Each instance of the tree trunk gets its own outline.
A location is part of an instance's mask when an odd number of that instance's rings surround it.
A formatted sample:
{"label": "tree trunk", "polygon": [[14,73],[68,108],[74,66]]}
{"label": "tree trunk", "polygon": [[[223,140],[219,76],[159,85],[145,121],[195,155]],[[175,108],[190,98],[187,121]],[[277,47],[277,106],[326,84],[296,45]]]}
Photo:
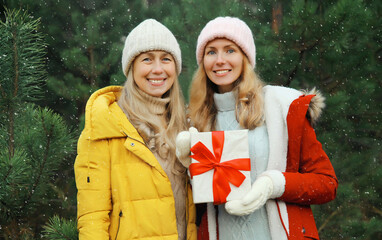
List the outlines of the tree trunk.
{"label": "tree trunk", "polygon": [[282,21],[282,3],[280,2],[276,2],[273,4],[272,13],[272,28],[275,34],[279,35],[279,29],[281,25]]}

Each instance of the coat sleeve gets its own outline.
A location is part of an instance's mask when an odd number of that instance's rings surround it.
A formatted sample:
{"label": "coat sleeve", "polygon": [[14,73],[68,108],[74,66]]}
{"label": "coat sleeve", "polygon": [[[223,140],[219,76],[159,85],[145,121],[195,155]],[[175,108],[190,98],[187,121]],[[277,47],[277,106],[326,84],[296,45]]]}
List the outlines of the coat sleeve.
{"label": "coat sleeve", "polygon": [[305,118],[303,124],[300,154],[300,158],[298,163],[296,171],[288,171],[283,173],[285,180],[285,190],[283,194],[279,199],[286,202],[301,204],[322,204],[330,201],[335,198],[338,185],[338,181],[335,174],[333,167],[328,157],[322,148],[321,143],[317,140],[315,132],[307,118]]}
{"label": "coat sleeve", "polygon": [[93,141],[86,137],[84,132],[79,139],[78,144],[78,154],[76,158],[74,167],[76,184],[78,190],[77,197],[77,213],[79,236],[79,240],[105,239],[109,239],[109,229],[110,221],[109,214],[112,209],[110,181],[110,160],[108,140],[101,140]]}

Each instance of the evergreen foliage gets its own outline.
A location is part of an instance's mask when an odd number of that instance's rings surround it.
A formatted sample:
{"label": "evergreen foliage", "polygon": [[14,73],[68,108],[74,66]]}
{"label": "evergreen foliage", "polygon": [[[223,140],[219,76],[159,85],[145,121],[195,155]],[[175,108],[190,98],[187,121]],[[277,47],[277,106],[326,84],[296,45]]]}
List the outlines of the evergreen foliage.
{"label": "evergreen foliage", "polygon": [[0,117],[1,121],[0,130],[0,218],[1,234],[0,239],[32,239],[35,233],[47,219],[53,208],[59,206],[55,202],[56,196],[49,183],[53,183],[59,168],[65,161],[65,157],[73,151],[73,137],[62,118],[51,110],[39,107],[32,102],[42,98],[42,86],[46,78],[45,61],[46,46],[41,35],[38,31],[39,19],[34,19],[24,11],[6,10],[5,15],[5,21],[0,23],[1,27],[0,33],[1,45],[0,51],[2,75],[0,79]]}
{"label": "evergreen foliage", "polygon": [[57,216],[55,216],[50,219],[48,224],[44,227],[44,232],[43,230],[44,235],[47,239],[56,240],[77,240],[78,238],[78,233],[76,229],[76,221],[68,220],[64,220]]}
{"label": "evergreen foliage", "polygon": [[[305,89],[316,87],[326,96],[326,108],[320,122],[315,127],[318,138],[331,159],[339,179],[339,186],[336,201],[313,208],[321,239],[382,239],[382,203],[381,198],[382,186],[379,182],[382,173],[381,140],[382,62],[382,2],[375,0],[329,0],[325,1],[299,0],[288,1],[284,0],[191,0],[131,0],[127,1],[111,0],[106,1],[94,0],[81,1],[71,0],[62,1],[52,0],[37,1],[27,0],[2,0],[10,8],[25,8],[30,10],[34,16],[41,18],[40,30],[47,35],[48,76],[43,95],[38,94],[40,83],[32,84],[29,93],[25,93],[22,102],[18,96],[13,106],[22,106],[25,101],[37,100],[40,105],[47,106],[64,115],[65,121],[80,131],[83,127],[83,115],[86,101],[94,90],[112,84],[122,84],[126,78],[122,74],[120,61],[125,37],[138,23],[147,18],[154,18],[166,25],[178,39],[182,51],[183,69],[180,80],[184,94],[187,100],[190,81],[197,66],[195,59],[195,49],[198,34],[206,23],[215,17],[229,15],[243,19],[253,31],[257,50],[256,70],[266,83]],[[21,148],[14,153],[14,158],[6,158],[8,151],[1,151],[2,164],[14,164],[13,183],[24,184],[22,169],[29,169],[20,162],[32,154]],[[64,217],[75,218],[75,202],[73,174],[56,178],[67,184],[65,189],[55,188],[55,193],[60,196],[70,196],[68,201],[61,200],[68,211]],[[13,69],[9,67],[12,61],[1,61],[6,58],[12,60],[10,53],[0,56],[1,71]],[[0,127],[7,130],[9,116],[1,114]],[[64,220],[55,219],[57,224],[50,224],[52,228],[59,229]],[[74,158],[71,154],[72,160],[62,171],[71,172]],[[14,110],[18,117],[29,116],[20,110]],[[1,146],[8,146],[9,139],[2,138]],[[0,103],[1,112],[6,111],[6,104]],[[1,189],[11,187],[2,182]],[[1,37],[1,50],[6,49]],[[11,102],[12,95],[2,101]],[[7,197],[0,191],[1,200]],[[12,92],[12,82],[7,91]]]}
{"label": "evergreen foliage", "polygon": [[109,85],[120,85],[126,80],[121,70],[120,58],[125,38],[132,28],[145,19],[148,6],[146,1],[138,0],[121,1],[117,0],[102,1],[96,0],[79,1],[75,0],[60,1],[54,0],[39,1],[23,0],[17,1],[5,0],[8,7],[16,8],[23,7],[29,10],[37,16],[42,16],[41,28],[47,34],[48,52],[48,69],[50,73],[47,78],[46,90],[48,89],[46,97],[49,101],[41,103],[57,110],[69,124],[79,126],[78,131],[82,130],[84,123],[83,115],[85,110],[85,104],[91,93],[100,88]]}

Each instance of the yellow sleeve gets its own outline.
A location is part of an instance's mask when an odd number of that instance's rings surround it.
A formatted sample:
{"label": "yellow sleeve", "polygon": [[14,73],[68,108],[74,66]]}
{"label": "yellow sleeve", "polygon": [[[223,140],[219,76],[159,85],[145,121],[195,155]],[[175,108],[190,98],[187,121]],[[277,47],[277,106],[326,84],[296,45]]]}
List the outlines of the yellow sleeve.
{"label": "yellow sleeve", "polygon": [[108,140],[101,140],[93,141],[86,137],[84,133],[82,133],[79,139],[77,148],[78,154],[75,161],[74,167],[76,184],[78,192],[77,195],[77,215],[79,235],[80,240],[96,240],[109,239],[109,231],[110,219],[109,214],[112,209],[110,179],[110,162],[109,145]]}

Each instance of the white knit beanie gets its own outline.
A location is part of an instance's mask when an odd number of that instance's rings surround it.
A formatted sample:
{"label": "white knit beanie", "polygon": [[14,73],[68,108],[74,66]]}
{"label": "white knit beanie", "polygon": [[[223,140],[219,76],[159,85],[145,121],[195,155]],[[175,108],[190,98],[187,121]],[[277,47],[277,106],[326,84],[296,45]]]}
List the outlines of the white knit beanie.
{"label": "white knit beanie", "polygon": [[126,77],[127,77],[131,64],[138,55],[144,52],[151,51],[160,50],[165,51],[171,54],[175,61],[177,73],[179,75],[181,71],[181,67],[182,63],[181,58],[181,51],[178,43],[175,37],[169,29],[162,24],[157,21],[153,19],[147,19],[134,28],[129,34],[126,38],[122,56],[122,69]]}

